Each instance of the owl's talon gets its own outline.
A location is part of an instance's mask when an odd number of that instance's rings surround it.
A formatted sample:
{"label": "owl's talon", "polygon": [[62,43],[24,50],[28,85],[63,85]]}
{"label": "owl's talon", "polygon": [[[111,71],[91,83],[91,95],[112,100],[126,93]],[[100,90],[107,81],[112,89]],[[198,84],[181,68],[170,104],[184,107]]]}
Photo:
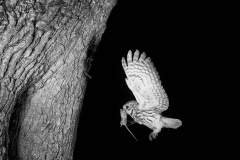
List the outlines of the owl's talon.
{"label": "owl's talon", "polygon": [[153,132],[149,135],[149,140],[151,140],[156,139],[156,138],[158,134]]}

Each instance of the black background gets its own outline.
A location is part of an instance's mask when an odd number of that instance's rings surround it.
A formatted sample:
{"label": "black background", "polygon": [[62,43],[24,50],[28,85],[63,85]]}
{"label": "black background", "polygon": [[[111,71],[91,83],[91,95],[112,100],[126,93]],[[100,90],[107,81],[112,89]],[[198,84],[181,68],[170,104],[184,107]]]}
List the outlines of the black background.
{"label": "black background", "polygon": [[[76,148],[81,147],[81,154],[90,150],[94,152],[99,151],[104,154],[116,153],[116,155],[130,153],[136,154],[136,150],[143,154],[169,152],[175,153],[179,150],[184,157],[193,152],[204,154],[209,153],[233,152],[239,148],[239,135],[237,138],[238,113],[235,109],[237,105],[237,91],[239,87],[236,84],[237,65],[236,52],[233,48],[235,44],[233,28],[235,22],[232,18],[234,11],[224,4],[216,3],[212,4],[203,2],[196,3],[170,2],[149,3],[148,1],[118,1],[107,22],[107,27],[97,50],[89,73],[92,79],[88,81],[84,103],[80,116]],[[168,110],[162,113],[163,116],[181,119],[184,125],[177,129],[162,129],[156,140],[150,142],[147,137],[153,131],[142,125],[134,124],[129,128],[138,140],[137,143],[125,127],[120,127],[120,110],[125,103],[135,99],[124,80],[126,76],[121,66],[121,58],[126,57],[128,50],[136,51],[136,49],[147,54],[151,59],[159,73],[162,84],[169,98],[170,105]]]}

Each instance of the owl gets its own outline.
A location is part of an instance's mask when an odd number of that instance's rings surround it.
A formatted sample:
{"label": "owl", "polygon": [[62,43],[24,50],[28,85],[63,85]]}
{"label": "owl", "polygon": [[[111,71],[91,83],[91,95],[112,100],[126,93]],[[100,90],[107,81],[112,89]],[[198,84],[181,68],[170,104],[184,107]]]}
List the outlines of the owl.
{"label": "owl", "polygon": [[168,97],[161,83],[160,78],[156,69],[151,61],[150,57],[146,57],[145,53],[140,54],[138,50],[136,50],[133,55],[131,51],[128,52],[127,57],[127,63],[123,57],[122,59],[122,65],[124,70],[127,77],[125,80],[128,87],[132,92],[136,100],[133,100],[126,103],[120,111],[121,120],[120,125],[122,126],[124,125],[130,131],[127,127],[127,115],[131,116],[134,121],[132,122],[144,125],[154,131],[149,135],[149,140],[154,140],[163,127],[176,129],[182,125],[181,120],[177,119],[169,118],[161,116],[162,112],[168,109],[169,103]]}

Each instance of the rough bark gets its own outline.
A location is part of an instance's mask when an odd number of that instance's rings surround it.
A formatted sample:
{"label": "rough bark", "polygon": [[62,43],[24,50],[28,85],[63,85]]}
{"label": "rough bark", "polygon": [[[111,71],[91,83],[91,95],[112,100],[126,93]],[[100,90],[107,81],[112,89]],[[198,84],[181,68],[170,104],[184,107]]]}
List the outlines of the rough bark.
{"label": "rough bark", "polygon": [[5,159],[53,159],[62,160],[73,159],[73,153],[77,129],[77,124],[82,105],[88,72],[91,61],[91,55],[87,53],[93,53],[106,27],[106,22],[109,15],[116,2],[115,0],[31,0],[0,0],[0,156],[0,160]]}

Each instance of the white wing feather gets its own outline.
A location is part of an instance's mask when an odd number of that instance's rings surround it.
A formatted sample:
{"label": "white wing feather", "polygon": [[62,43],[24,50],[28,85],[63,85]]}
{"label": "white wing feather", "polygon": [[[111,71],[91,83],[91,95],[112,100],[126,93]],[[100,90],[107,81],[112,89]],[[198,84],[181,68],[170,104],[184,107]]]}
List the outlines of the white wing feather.
{"label": "white wing feather", "polygon": [[152,109],[156,109],[160,111],[164,111],[168,109],[169,103],[168,98],[161,84],[160,78],[156,69],[151,61],[150,57],[146,58],[146,54],[144,52],[140,55],[140,59],[139,56],[139,52],[140,51],[136,50],[132,59],[132,52],[130,51],[128,52],[127,57],[127,64],[124,57],[123,59],[122,57],[122,65],[127,77],[126,80],[127,85],[134,95],[136,99],[139,104],[139,109],[146,110]]}

